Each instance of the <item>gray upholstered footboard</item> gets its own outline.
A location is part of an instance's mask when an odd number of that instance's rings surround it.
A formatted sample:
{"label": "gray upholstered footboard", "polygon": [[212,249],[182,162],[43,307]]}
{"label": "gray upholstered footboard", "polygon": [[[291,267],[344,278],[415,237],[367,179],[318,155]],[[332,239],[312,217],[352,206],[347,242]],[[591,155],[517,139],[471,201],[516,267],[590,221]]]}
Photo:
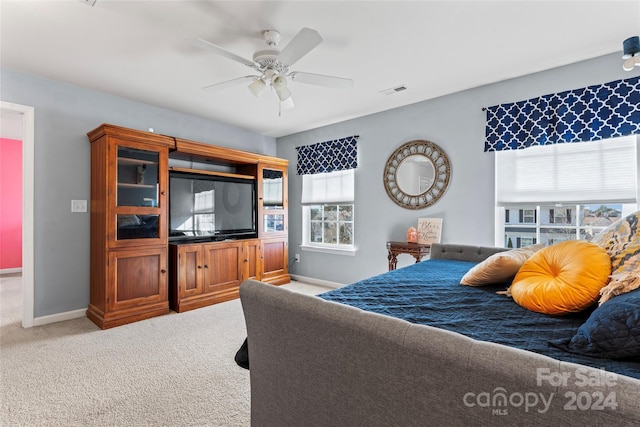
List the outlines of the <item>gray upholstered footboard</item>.
{"label": "gray upholstered footboard", "polygon": [[[239,287],[249,340],[251,395],[251,421],[253,426],[337,426],[518,425],[611,426],[640,425],[640,381],[628,377],[607,375],[595,369],[559,361],[533,353],[473,339],[451,332],[369,312],[255,281],[246,281]],[[592,379],[585,385],[580,378]]]}

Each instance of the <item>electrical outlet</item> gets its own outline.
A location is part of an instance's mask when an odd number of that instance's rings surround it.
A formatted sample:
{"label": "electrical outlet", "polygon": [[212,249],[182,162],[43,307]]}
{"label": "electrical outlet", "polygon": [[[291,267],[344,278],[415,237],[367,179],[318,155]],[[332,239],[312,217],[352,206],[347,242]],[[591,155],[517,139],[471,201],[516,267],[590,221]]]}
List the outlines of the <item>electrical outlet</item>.
{"label": "electrical outlet", "polygon": [[298,263],[300,262],[300,254],[295,254],[294,261]]}
{"label": "electrical outlet", "polygon": [[71,212],[87,212],[87,200],[72,200],[71,203]]}

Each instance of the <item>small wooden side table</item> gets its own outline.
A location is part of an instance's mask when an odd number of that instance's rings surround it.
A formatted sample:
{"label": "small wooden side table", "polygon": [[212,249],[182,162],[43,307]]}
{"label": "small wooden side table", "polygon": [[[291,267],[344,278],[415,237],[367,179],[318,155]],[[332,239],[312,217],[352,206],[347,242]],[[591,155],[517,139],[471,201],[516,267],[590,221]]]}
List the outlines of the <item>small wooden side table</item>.
{"label": "small wooden side table", "polygon": [[407,254],[411,255],[416,259],[416,263],[420,262],[423,257],[430,254],[430,244],[423,244],[404,242],[387,242],[388,257],[389,267],[389,271],[395,270],[397,263],[397,255],[402,254]]}

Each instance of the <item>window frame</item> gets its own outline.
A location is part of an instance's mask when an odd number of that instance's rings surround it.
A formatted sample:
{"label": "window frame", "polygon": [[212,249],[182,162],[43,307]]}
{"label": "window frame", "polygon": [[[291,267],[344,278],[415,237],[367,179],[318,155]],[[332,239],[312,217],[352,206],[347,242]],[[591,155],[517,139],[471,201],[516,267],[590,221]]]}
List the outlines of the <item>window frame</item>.
{"label": "window frame", "polygon": [[[357,250],[355,243],[355,204],[342,202],[336,203],[311,204],[302,206],[302,243],[300,246],[301,249],[307,251],[329,253],[354,256]],[[339,224],[347,222],[351,224],[353,244],[348,245],[337,243],[311,242],[311,225],[312,221],[317,221],[321,223],[325,223],[324,214],[321,221],[311,219],[311,209],[318,206],[324,207],[329,206],[350,206],[352,211],[351,221],[343,221],[337,220],[339,230]],[[324,230],[324,226],[321,228]],[[339,236],[336,238],[339,240]]]}

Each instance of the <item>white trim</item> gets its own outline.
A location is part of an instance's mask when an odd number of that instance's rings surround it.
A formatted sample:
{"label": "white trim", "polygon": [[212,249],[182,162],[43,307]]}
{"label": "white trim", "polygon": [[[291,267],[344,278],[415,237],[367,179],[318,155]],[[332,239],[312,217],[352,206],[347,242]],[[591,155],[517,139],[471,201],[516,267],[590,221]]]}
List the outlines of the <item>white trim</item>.
{"label": "white trim", "polygon": [[321,246],[299,245],[300,249],[304,251],[324,253],[335,254],[340,255],[355,256],[357,249],[355,248],[342,248],[334,247],[336,248],[325,246]]}
{"label": "white trim", "polygon": [[14,274],[23,272],[21,267],[16,267],[18,268],[12,268],[0,269],[0,276],[3,275]]}
{"label": "white trim", "polygon": [[495,233],[494,238],[494,246],[498,247],[502,247],[506,246],[504,241],[505,237],[505,221],[506,217],[505,208],[500,206],[496,206],[495,210],[494,229]]}
{"label": "white trim", "polygon": [[290,276],[292,280],[303,282],[315,285],[322,286],[329,288],[336,289],[346,286],[345,284],[322,280],[299,275],[291,274]]}
{"label": "white trim", "polygon": [[34,291],[35,287],[34,276],[34,180],[35,173],[34,162],[34,107],[0,101],[0,108],[22,114],[23,135],[22,140],[22,153],[23,157],[22,180],[23,217],[22,222],[22,272],[23,292],[22,315],[22,327],[27,328],[34,326]]}
{"label": "white trim", "polygon": [[79,309],[75,310],[46,316],[38,317],[33,320],[33,326],[40,326],[53,323],[69,320],[85,317],[86,309]]}

